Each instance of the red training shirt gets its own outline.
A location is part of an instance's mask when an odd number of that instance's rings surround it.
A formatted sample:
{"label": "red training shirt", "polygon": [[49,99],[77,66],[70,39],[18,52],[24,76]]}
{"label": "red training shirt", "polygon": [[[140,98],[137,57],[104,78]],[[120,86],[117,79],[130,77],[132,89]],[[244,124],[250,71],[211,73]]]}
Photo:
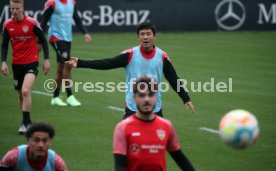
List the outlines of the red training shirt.
{"label": "red training shirt", "polygon": [[180,149],[180,145],[177,138],[175,130],[171,122],[167,120],[156,115],[153,121],[148,121],[150,122],[139,120],[134,114],[126,119],[117,124],[114,132],[113,147],[113,153],[116,154],[127,155],[127,164],[126,171],[135,171],[139,170],[148,171],[166,171],[166,157],[165,159],[166,150],[170,152],[176,151]]}
{"label": "red training shirt", "polygon": [[37,36],[36,35],[33,31],[34,27],[36,26],[40,28],[39,23],[34,19],[30,17],[26,16],[24,16],[23,20],[18,22],[16,21],[12,18],[8,20],[4,23],[4,27],[8,32],[12,48],[12,63],[15,64],[27,64],[35,62],[39,61],[38,56],[38,52],[36,44],[37,40]]}

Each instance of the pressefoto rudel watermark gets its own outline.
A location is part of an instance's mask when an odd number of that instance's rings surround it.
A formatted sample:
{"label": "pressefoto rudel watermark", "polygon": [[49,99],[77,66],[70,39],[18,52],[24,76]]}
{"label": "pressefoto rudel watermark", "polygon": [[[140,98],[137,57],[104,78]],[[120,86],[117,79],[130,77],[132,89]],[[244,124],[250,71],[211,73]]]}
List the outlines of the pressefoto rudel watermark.
{"label": "pressefoto rudel watermark", "polygon": [[[64,79],[63,78],[62,83],[61,91],[64,92],[66,91],[66,88],[71,88],[74,92],[78,92],[82,90],[89,93],[94,92],[116,92],[114,91],[122,92],[126,92],[129,85],[131,88],[133,83],[135,83],[135,80],[132,81],[128,83],[124,82],[117,82],[119,83],[113,82],[79,82],[73,81],[69,79]],[[188,92],[222,92],[220,93],[227,92],[233,92],[233,79],[231,78],[227,78],[229,79],[225,82],[222,81],[218,82],[215,81],[215,78],[210,78],[210,81],[200,82],[187,81],[186,79],[179,79],[178,78],[176,87],[177,87],[176,91],[178,92],[183,88]],[[44,82],[44,89],[48,92],[53,92],[57,87],[55,80],[51,79],[49,79]],[[160,82],[158,85],[158,90],[162,92],[166,92],[169,91],[170,87],[169,83],[165,82]],[[151,83],[152,83],[151,87],[153,88],[154,81],[153,78]],[[139,84],[138,87],[139,89]]]}
{"label": "pressefoto rudel watermark", "polygon": [[[182,80],[185,91],[190,92],[190,91],[193,92],[233,92],[233,80],[232,78],[228,78],[228,82],[222,82],[224,81],[217,82],[216,83],[214,78],[210,78],[210,81],[202,82],[187,82],[187,80],[183,79],[178,79],[178,83],[176,84],[182,84],[180,83]],[[187,85],[190,89],[188,91],[187,87]],[[177,92],[181,91],[179,90],[181,89],[177,89]],[[178,88],[180,88],[179,86]]]}

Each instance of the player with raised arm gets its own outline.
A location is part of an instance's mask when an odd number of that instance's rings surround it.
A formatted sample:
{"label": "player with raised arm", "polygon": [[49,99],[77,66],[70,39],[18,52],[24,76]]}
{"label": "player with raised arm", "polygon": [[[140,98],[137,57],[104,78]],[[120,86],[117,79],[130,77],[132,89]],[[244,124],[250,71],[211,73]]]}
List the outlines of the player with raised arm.
{"label": "player with raised arm", "polygon": [[[154,24],[148,21],[145,21],[138,26],[137,32],[138,38],[140,45],[130,49],[124,51],[116,57],[106,59],[98,60],[82,60],[77,58],[73,58],[68,62],[72,67],[83,68],[88,68],[100,70],[105,70],[118,68],[123,67],[125,68],[126,82],[127,86],[127,90],[125,99],[126,105],[124,118],[125,118],[133,114],[137,111],[136,105],[133,99],[133,94],[130,90],[131,82],[136,79],[142,75],[146,75],[151,77],[155,79],[159,84],[162,80],[162,73],[169,82],[172,87],[178,94],[182,100],[186,108],[191,109],[193,113],[195,110],[193,105],[188,94],[183,87],[182,83],[180,82],[175,70],[166,52],[159,48],[154,45],[154,41],[156,38],[156,28]],[[157,102],[153,111],[160,116],[162,116],[162,96],[161,91],[158,91],[157,96]]]}

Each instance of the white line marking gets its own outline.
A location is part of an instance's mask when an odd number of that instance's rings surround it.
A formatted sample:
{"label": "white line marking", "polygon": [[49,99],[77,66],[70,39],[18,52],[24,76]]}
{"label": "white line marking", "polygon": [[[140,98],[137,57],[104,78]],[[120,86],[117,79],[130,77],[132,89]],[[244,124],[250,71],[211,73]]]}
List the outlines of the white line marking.
{"label": "white line marking", "polygon": [[113,106],[108,106],[106,107],[112,110],[121,111],[123,111],[121,112],[125,111],[125,109]]}
{"label": "white line marking", "polygon": [[54,96],[52,94],[45,92],[34,90],[33,89],[32,93],[46,96]]}
{"label": "white line marking", "polygon": [[[203,131],[206,131],[211,133],[218,134],[221,132],[219,131],[214,129],[203,127],[198,128]],[[52,96],[52,94],[45,92],[34,90],[33,89],[32,93],[46,96]],[[108,109],[119,111],[124,112],[125,110],[125,109],[113,106],[107,106]]]}
{"label": "white line marking", "polygon": [[216,134],[220,134],[220,131],[217,130],[204,127],[200,127],[199,129],[203,131],[205,131]]}
{"label": "white line marking", "polygon": [[[220,131],[204,127],[200,127],[199,129],[203,131],[206,131],[211,133],[218,134],[220,133]],[[33,90],[32,93],[46,96],[52,96],[52,94],[46,92],[36,91],[38,90]],[[124,112],[125,110],[125,109],[113,106],[107,106],[108,109],[119,111]]]}

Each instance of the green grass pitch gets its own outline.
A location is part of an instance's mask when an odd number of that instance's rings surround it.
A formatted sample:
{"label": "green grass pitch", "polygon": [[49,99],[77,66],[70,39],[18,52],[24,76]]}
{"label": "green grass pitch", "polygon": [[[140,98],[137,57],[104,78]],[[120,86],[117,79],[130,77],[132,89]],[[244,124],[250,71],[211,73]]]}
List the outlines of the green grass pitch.
{"label": "green grass pitch", "polygon": [[[213,77],[215,82],[228,82],[228,78],[232,78],[232,92],[188,92],[196,108],[196,115],[185,109],[177,94],[172,90],[163,94],[163,110],[164,116],[172,121],[175,126],[183,150],[198,171],[250,171],[254,170],[271,171],[276,170],[276,81],[276,32],[202,32],[164,33],[160,32],[157,36],[156,45],[167,52],[180,78],[185,78],[188,82],[188,88],[192,88],[190,82],[196,83],[210,81]],[[51,97],[32,93],[33,105],[31,116],[33,121],[44,121],[55,125],[57,135],[54,139],[51,147],[64,158],[70,170],[79,171],[109,171],[114,170],[114,166],[112,150],[112,139],[114,126],[122,119],[123,112],[106,108],[110,106],[124,108],[124,93],[116,91],[112,93],[104,92],[83,92],[81,85],[78,92],[73,93],[82,103],[82,107],[52,107],[50,103]],[[224,144],[216,134],[199,129],[203,127],[217,130],[220,119],[227,111],[238,108],[249,110],[258,118],[260,126],[260,136],[257,143],[247,149],[241,150],[233,149]],[[25,138],[17,133],[21,117],[18,108],[17,95],[13,88],[12,73],[8,77],[0,76],[0,104],[1,108],[0,139],[0,159],[10,149],[15,146],[26,142]],[[72,55],[86,59],[98,59],[112,57],[124,50],[137,45],[137,37],[135,33],[93,33],[93,44],[87,44],[79,34],[75,34],[72,46]],[[85,69],[73,69],[73,80],[80,82],[107,82],[112,81],[119,82],[124,81],[124,68],[114,70],[100,71]],[[45,92],[43,85],[45,80],[53,78],[56,70],[55,55],[50,46],[51,62],[51,72],[44,77],[40,63],[40,72],[34,85],[33,90]],[[167,159],[167,167],[168,171],[180,170],[168,154]],[[8,65],[11,61],[9,52]],[[65,98],[65,92],[61,96]]]}

